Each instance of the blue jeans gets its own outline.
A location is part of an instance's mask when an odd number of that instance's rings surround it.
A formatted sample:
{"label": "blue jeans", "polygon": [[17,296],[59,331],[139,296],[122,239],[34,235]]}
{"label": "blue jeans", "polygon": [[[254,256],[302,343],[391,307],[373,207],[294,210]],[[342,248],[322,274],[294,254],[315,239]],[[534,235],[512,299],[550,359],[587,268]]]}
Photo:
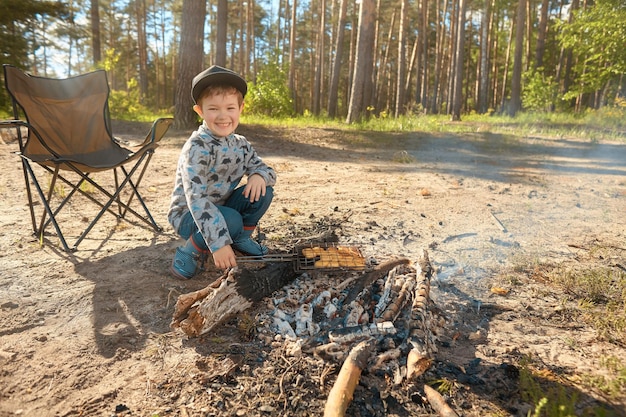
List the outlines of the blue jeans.
{"label": "blue jeans", "polygon": [[[266,187],[266,192],[265,196],[261,196],[258,201],[252,202],[247,198],[243,196],[244,185],[234,190],[232,194],[223,206],[217,206],[225,219],[232,240],[236,241],[239,236],[243,231],[245,227],[256,226],[271,204],[273,197],[273,188],[270,186]],[[179,227],[178,234],[185,239],[192,237],[195,244],[201,249],[208,250],[208,247],[193,218],[190,212],[184,215]]]}

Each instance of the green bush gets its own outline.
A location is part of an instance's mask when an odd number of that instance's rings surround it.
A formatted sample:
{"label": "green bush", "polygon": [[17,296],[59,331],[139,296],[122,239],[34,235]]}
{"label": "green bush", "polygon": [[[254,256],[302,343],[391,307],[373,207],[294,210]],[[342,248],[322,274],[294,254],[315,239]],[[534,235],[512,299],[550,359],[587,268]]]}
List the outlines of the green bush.
{"label": "green bush", "polygon": [[522,94],[522,102],[524,110],[535,111],[551,111],[554,106],[557,97],[558,87],[551,76],[547,76],[543,74],[543,68],[537,68],[539,69],[527,71],[524,76],[525,80],[524,88]]}
{"label": "green bush", "polygon": [[249,114],[269,116],[272,117],[291,117],[294,113],[293,105],[290,91],[287,85],[287,75],[283,69],[276,63],[268,63],[258,74],[255,82],[250,82],[248,94],[246,96],[246,105],[244,111]]}

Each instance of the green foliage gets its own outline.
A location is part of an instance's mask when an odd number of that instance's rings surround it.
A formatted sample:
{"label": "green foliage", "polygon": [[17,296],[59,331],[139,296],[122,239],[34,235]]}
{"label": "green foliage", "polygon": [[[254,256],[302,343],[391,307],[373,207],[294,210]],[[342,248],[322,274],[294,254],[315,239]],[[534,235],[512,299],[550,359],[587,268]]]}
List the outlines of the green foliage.
{"label": "green foliage", "polygon": [[[134,121],[153,121],[156,117],[153,111],[141,103],[140,90],[137,79],[133,78],[127,82],[125,90],[111,90],[109,96],[109,108],[112,119]],[[113,49],[105,50],[104,58],[98,67],[108,72],[112,71],[116,68],[121,55]]]}
{"label": "green foliage", "polygon": [[576,403],[578,399],[576,392],[561,382],[556,375],[547,369],[541,370],[535,369],[530,358],[526,358],[523,362],[520,371],[520,392],[523,399],[536,405],[532,417],[539,417],[543,416],[554,417],[575,417]]}
{"label": "green foliage", "polygon": [[622,0],[597,0],[595,3],[575,12],[574,19],[570,22],[561,22],[556,28],[562,46],[572,52],[576,58],[574,70],[579,78],[573,85],[573,90],[567,93],[564,98],[568,99],[580,94],[599,90],[611,79],[626,73],[626,49],[623,44],[626,37],[626,6]]}
{"label": "green foliage", "polygon": [[19,67],[25,68],[28,62],[27,58],[31,48],[28,43],[31,35],[27,34],[29,28],[29,23],[33,22],[40,16],[44,15],[56,17],[65,17],[68,13],[68,5],[60,1],[16,0],[0,0],[0,39],[0,62],[13,64]]}
{"label": "green foliage", "polygon": [[277,63],[273,62],[265,65],[257,76],[256,82],[249,82],[249,90],[245,100],[246,104],[244,111],[250,114],[263,115],[273,117],[288,117],[294,114],[292,101],[290,92],[287,85],[287,75],[283,69]]}
{"label": "green foliage", "polygon": [[132,78],[127,84],[127,88],[125,91],[113,90],[110,92],[109,99],[109,106],[111,117],[115,119],[134,121],[142,121],[153,120],[153,112],[140,103],[140,93],[137,80]]}
{"label": "green foliage", "polygon": [[527,71],[524,75],[524,87],[522,93],[522,97],[523,109],[531,111],[551,111],[556,99],[558,90],[558,85],[554,80],[552,76],[546,76],[543,71],[543,68],[537,68],[539,69]]}

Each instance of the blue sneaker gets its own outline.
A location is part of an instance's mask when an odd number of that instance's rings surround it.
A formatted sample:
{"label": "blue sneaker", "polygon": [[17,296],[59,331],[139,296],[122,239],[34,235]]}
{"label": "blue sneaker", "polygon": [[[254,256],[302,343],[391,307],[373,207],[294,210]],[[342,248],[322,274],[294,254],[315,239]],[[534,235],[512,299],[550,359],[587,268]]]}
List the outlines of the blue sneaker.
{"label": "blue sneaker", "polygon": [[198,269],[198,261],[204,262],[205,256],[195,251],[192,252],[182,246],[177,248],[172,264],[169,271],[177,278],[182,279],[191,279],[196,273]]}
{"label": "blue sneaker", "polygon": [[261,244],[248,237],[234,242],[233,243],[232,247],[245,255],[256,256],[262,256],[268,253],[268,248]]}

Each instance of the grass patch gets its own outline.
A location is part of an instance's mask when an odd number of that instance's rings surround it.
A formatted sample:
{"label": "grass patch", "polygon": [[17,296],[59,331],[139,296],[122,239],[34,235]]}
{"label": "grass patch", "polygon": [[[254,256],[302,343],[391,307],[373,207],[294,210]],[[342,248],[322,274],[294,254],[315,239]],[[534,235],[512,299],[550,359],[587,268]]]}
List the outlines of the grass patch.
{"label": "grass patch", "polygon": [[[613,245],[594,241],[585,247],[576,246],[581,251],[575,262],[555,264],[528,259],[518,259],[512,270],[499,278],[498,284],[518,286],[525,280],[524,276],[538,282],[549,294],[558,296],[560,316],[568,322],[582,324],[596,332],[597,340],[620,346],[626,346],[626,269],[624,263],[626,249],[619,243]],[[535,407],[527,416],[534,417],[603,416],[613,415],[602,407],[589,407],[581,409],[583,401],[580,397],[586,392],[602,393],[605,398],[617,400],[626,396],[626,360],[606,352],[599,360],[599,368],[592,373],[569,375],[560,375],[557,370],[551,369],[544,363],[525,356],[520,363],[520,394]],[[579,340],[565,337],[564,344],[575,350],[579,348]]]}
{"label": "grass patch", "polygon": [[[601,417],[612,415],[610,411],[601,406],[583,406],[579,389],[566,379],[546,367],[539,361],[535,362],[531,357],[527,356],[522,360],[520,370],[520,394],[524,400],[534,404],[534,409],[528,412],[528,417],[571,417],[578,416]],[[623,380],[616,378],[608,378],[601,376],[592,377],[583,375],[581,379],[583,383],[587,387],[601,390],[604,394],[616,398],[624,387]],[[620,363],[622,375],[626,368]]]}
{"label": "grass patch", "polygon": [[464,115],[461,121],[452,122],[448,115],[427,115],[417,114],[402,116],[395,118],[384,115],[348,125],[342,120],[310,115],[286,118],[275,118],[264,116],[243,114],[242,123],[289,128],[320,128],[335,129],[345,132],[417,132],[462,134],[466,133],[487,132],[506,134],[524,137],[536,137],[560,139],[573,138],[585,140],[593,143],[602,140],[626,142],[626,106],[605,108],[580,114],[558,113],[520,113],[515,118],[499,115],[482,115],[472,114]]}
{"label": "grass patch", "polygon": [[551,284],[561,289],[567,301],[573,301],[578,306],[572,309],[576,319],[596,329],[599,339],[626,346],[626,272],[615,266],[601,266],[569,267],[559,266],[545,274],[544,278]]}

